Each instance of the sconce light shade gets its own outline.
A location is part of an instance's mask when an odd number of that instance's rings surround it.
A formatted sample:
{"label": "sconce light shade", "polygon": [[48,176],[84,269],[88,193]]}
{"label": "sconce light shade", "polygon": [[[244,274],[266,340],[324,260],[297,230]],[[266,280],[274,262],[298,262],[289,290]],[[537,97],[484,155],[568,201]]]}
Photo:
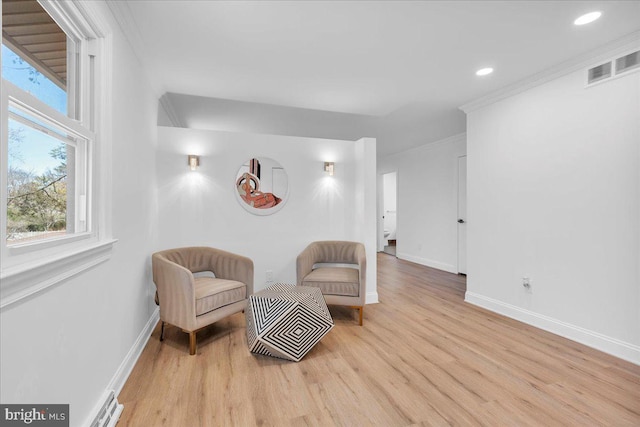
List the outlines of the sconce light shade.
{"label": "sconce light shade", "polygon": [[328,173],[329,176],[333,176],[334,174],[334,162],[325,162],[324,165],[324,171]]}
{"label": "sconce light shade", "polygon": [[194,171],[196,170],[199,165],[199,156],[195,155],[188,155],[188,164],[191,170]]}

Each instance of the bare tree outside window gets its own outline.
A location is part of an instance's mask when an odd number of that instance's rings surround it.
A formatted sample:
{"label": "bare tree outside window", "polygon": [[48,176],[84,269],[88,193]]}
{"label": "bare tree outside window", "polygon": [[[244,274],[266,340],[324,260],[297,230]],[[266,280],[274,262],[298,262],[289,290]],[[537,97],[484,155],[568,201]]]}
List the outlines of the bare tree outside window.
{"label": "bare tree outside window", "polygon": [[[18,123],[10,121],[8,150],[9,158],[7,173],[7,242],[20,242],[51,237],[66,233],[67,227],[67,144],[54,140],[49,144],[39,143],[37,147],[24,147],[29,143],[25,137],[27,130]],[[41,151],[35,154],[42,156],[45,149],[55,166],[36,172],[29,168],[29,160],[28,155],[34,156],[34,151]]]}

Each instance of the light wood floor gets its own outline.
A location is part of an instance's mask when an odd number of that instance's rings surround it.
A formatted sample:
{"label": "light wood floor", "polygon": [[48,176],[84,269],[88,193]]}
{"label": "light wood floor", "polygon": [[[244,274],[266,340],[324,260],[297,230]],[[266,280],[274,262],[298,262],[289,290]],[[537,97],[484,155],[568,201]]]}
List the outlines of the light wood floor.
{"label": "light wood floor", "polygon": [[365,307],[364,327],[357,326],[355,310],[330,306],[336,326],[299,364],[252,354],[247,351],[244,315],[237,314],[198,333],[197,356],[188,356],[188,336],[175,328],[166,329],[164,343],[159,342],[159,326],[155,331],[119,397],[125,408],[118,426],[278,426],[297,425],[332,426],[484,425],[489,426],[640,426],[640,367],[620,360],[576,343],[464,303],[465,278],[399,260],[392,256],[378,254],[378,288],[380,303]]}

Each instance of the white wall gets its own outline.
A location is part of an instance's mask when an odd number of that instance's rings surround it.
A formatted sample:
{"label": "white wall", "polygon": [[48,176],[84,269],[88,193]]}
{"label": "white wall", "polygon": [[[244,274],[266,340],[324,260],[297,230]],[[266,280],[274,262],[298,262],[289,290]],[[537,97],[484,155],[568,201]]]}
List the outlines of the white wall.
{"label": "white wall", "polygon": [[413,149],[419,149],[424,145],[447,139],[453,135],[464,133],[466,128],[465,124],[466,120],[465,114],[454,105],[448,105],[449,111],[441,111],[442,105],[437,101],[433,101],[431,107],[425,109],[424,105],[418,104],[410,104],[400,108],[385,116],[379,118],[377,125],[377,131],[375,135],[379,142],[378,156],[383,157],[407,151]]}
{"label": "white wall", "polygon": [[[372,193],[357,182],[363,182],[372,170],[375,178],[375,140],[347,141],[160,127],[159,132],[159,143],[157,155],[158,193],[160,218],[158,236],[161,249],[193,245],[213,246],[250,257],[254,261],[255,291],[266,287],[266,271],[272,271],[275,281],[296,283],[296,256],[311,242],[317,240],[362,240],[367,248],[368,264],[373,270],[368,276],[368,302],[377,302],[375,266],[375,182]],[[289,197],[282,209],[272,215],[258,216],[248,212],[240,206],[236,198],[235,180],[239,167],[252,157],[268,157],[280,163],[287,172],[289,183]],[[190,172],[186,164],[187,154],[200,154],[200,166],[196,172]],[[329,177],[323,170],[324,161],[335,161],[335,176]],[[369,248],[368,233],[374,237],[373,248]],[[373,232],[363,224],[370,222],[374,224]]]}
{"label": "white wall", "polygon": [[397,199],[397,257],[403,259],[447,271],[457,273],[457,196],[458,180],[457,175],[458,157],[466,154],[466,135],[462,134],[380,159],[378,169],[378,173],[397,171],[398,188]]}
{"label": "white wall", "polygon": [[352,167],[356,170],[355,182],[355,197],[353,201],[355,205],[355,218],[351,218],[357,240],[365,244],[367,261],[367,288],[366,303],[378,303],[377,284],[377,266],[376,233],[377,223],[376,219],[377,197],[377,188],[376,165],[377,158],[376,149],[376,140],[372,138],[362,138],[355,142],[355,164],[347,167]]}
{"label": "white wall", "polygon": [[3,403],[70,403],[71,426],[85,425],[106,389],[116,387],[129,353],[156,309],[151,297],[150,255],[155,248],[157,211],[155,173],[155,149],[157,110],[157,98],[150,90],[136,58],[103,3],[93,3],[91,9],[111,26],[113,33],[113,87],[112,160],[113,180],[109,188],[112,193],[113,236],[118,240],[110,260],[35,296],[6,307],[0,314],[1,345],[0,352],[0,393]]}
{"label": "white wall", "polygon": [[[467,300],[640,364],[640,74],[635,73],[585,89],[585,71],[578,71],[468,113],[468,283]],[[524,276],[531,278],[532,292],[527,292],[521,284]]]}

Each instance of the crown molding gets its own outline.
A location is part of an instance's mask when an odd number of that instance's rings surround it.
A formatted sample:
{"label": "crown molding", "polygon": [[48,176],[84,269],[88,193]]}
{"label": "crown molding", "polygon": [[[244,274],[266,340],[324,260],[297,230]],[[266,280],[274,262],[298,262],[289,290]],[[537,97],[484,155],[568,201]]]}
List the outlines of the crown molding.
{"label": "crown molding", "polygon": [[166,113],[170,121],[174,127],[187,128],[186,124],[182,121],[181,117],[177,114],[173,104],[167,92],[160,97],[159,101],[161,106]]}
{"label": "crown molding", "polygon": [[149,83],[157,98],[160,98],[165,91],[157,75],[153,70],[151,62],[146,52],[146,47],[143,39],[140,33],[136,22],[126,1],[112,0],[105,0],[106,3],[114,19],[119,26],[125,38],[131,46],[132,50],[142,67],[145,73],[149,78]]}
{"label": "crown molding", "polygon": [[468,113],[546,83],[571,73],[608,60],[612,57],[640,47],[640,31],[636,31],[612,42],[567,61],[526,78],[515,83],[507,86],[459,107],[463,112]]}

